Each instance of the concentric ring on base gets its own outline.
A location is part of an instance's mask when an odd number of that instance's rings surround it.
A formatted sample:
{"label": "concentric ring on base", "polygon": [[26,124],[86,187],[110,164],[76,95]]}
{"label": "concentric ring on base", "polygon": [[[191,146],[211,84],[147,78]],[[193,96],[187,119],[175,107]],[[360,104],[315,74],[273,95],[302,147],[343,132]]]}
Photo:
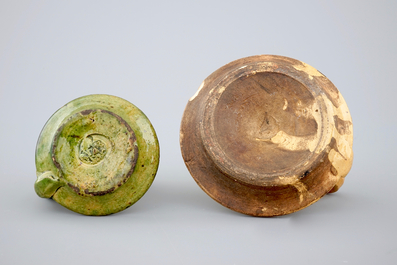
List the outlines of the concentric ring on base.
{"label": "concentric ring on base", "polygon": [[85,110],[75,114],[68,118],[59,129],[54,139],[52,147],[52,158],[55,164],[62,173],[63,177],[67,183],[74,191],[80,195],[84,195],[97,196],[112,192],[126,182],[134,170],[138,155],[138,148],[135,135],[130,126],[119,116],[109,111],[97,109],[95,110]]}
{"label": "concentric ring on base", "polygon": [[280,56],[262,55],[240,59],[223,66],[205,79],[199,90],[189,101],[185,109],[181,124],[180,139],[182,155],[186,165],[195,181],[208,195],[221,204],[235,211],[254,216],[272,216],[288,214],[306,207],[318,200],[336,186],[349,170],[339,174],[338,169],[350,169],[353,156],[346,156],[342,166],[335,170],[335,161],[328,156],[346,141],[350,144],[344,151],[351,150],[352,135],[339,136],[333,120],[335,115],[340,115],[347,123],[350,116],[348,112],[341,113],[341,106],[347,111],[343,98],[329,80],[315,69],[297,60]]}

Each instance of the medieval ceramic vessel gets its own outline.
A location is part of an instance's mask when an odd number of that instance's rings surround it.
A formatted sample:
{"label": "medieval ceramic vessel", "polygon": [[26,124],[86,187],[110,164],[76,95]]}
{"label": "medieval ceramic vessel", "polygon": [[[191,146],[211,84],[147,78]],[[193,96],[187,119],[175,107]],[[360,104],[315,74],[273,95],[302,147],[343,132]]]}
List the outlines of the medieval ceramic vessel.
{"label": "medieval ceramic vessel", "polygon": [[181,150],[185,163],[191,174],[200,187],[217,202],[235,211],[254,216],[274,216],[288,214],[309,206],[327,193],[337,191],[341,186],[352,165],[353,155],[352,149],[353,133],[351,117],[347,106],[341,94],[328,78],[314,68],[300,61],[282,56],[262,55],[236,60],[220,68],[205,79],[194,96],[188,102],[182,120],[180,135]]}
{"label": "medieval ceramic vessel", "polygon": [[63,206],[73,211],[87,215],[107,215],[121,211],[132,205],[142,197],[150,186],[156,174],[159,162],[159,145],[155,131],[147,117],[137,107],[125,100],[111,95],[90,95],[73,100],[58,110],[46,123],[39,137],[36,149],[36,159],[37,179],[35,183],[35,191],[40,197],[53,199]]}

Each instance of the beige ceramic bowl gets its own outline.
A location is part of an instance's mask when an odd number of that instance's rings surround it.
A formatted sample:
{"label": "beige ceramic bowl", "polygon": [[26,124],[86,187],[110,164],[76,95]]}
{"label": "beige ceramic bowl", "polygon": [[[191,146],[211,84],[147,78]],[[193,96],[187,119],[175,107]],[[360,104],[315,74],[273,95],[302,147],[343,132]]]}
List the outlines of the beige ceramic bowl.
{"label": "beige ceramic bowl", "polygon": [[272,216],[288,214],[306,207],[318,200],[327,193],[337,191],[341,186],[352,165],[353,155],[352,149],[353,135],[352,121],[347,105],[338,90],[327,77],[314,68],[300,61],[286,57],[270,55],[262,55],[240,59],[223,66],[205,79],[196,93],[188,102],[182,120],[180,135],[180,141],[183,158],[191,174],[201,188],[216,201],[229,208],[242,213],[257,216]]}

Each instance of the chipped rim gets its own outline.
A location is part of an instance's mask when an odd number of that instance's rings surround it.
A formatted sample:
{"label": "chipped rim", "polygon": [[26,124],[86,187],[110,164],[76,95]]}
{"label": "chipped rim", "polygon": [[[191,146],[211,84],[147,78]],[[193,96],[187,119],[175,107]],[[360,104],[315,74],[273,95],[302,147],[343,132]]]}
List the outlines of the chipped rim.
{"label": "chipped rim", "polygon": [[[213,199],[227,208],[245,214],[255,216],[278,216],[295,212],[311,205],[329,192],[333,192],[339,189],[352,165],[353,155],[352,147],[353,143],[353,130],[351,125],[351,135],[341,135],[336,128],[334,120],[335,115],[339,116],[351,124],[351,117],[345,101],[340,93],[328,78],[311,66],[297,60],[283,56],[271,55],[258,55],[235,60],[225,65],[214,72],[204,80],[195,94],[190,99],[185,108],[181,123],[180,136],[180,141],[182,156],[190,173],[198,185]],[[290,72],[298,73],[298,78],[293,78],[302,83],[310,81],[315,87],[322,87],[316,92],[321,100],[329,100],[333,103],[332,107],[327,105],[327,112],[324,117],[328,122],[328,127],[325,139],[336,137],[340,139],[336,144],[336,149],[343,147],[346,158],[342,161],[340,152],[333,152],[334,150],[327,150],[331,166],[339,172],[335,175],[328,173],[326,182],[316,184],[320,189],[316,195],[309,198],[310,190],[306,190],[300,178],[296,176],[280,182],[275,185],[283,189],[289,186],[296,190],[298,201],[293,208],[287,208],[283,201],[278,202],[280,207],[269,208],[267,201],[272,197],[263,197],[260,209],[250,201],[241,196],[244,190],[256,195],[265,194],[269,190],[267,186],[260,187],[241,181],[234,180],[225,174],[211,172],[211,167],[199,159],[193,160],[188,154],[187,150],[215,164],[216,168],[221,168],[209,158],[214,155],[207,152],[207,147],[202,142],[202,123],[197,116],[203,113],[205,108],[202,103],[208,101],[210,90],[225,79],[232,71],[236,71],[256,62],[273,62],[288,65]],[[194,128],[199,132],[189,136],[187,141],[185,129],[189,127]],[[196,144],[201,143],[201,147]],[[321,161],[321,157],[316,161]]]}

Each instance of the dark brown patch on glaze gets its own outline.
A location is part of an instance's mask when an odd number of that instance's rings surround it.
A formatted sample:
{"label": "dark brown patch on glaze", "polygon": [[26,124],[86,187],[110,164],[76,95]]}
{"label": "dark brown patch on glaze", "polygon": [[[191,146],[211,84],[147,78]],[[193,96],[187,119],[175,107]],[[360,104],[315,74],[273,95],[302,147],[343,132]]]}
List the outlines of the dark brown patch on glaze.
{"label": "dark brown patch on glaze", "polygon": [[334,120],[336,128],[339,133],[339,134],[343,135],[347,134],[351,134],[352,133],[350,129],[352,125],[352,122],[348,121],[345,121],[341,119],[336,115],[334,115]]}
{"label": "dark brown patch on glaze", "polygon": [[79,113],[83,116],[85,116],[89,114],[95,110],[91,109],[86,109],[88,110],[84,110]]}
{"label": "dark brown patch on glaze", "polygon": [[78,194],[80,194],[80,189],[77,187],[69,183],[68,184],[68,185],[71,189],[72,187],[72,190]]}
{"label": "dark brown patch on glaze", "polygon": [[300,178],[303,178],[310,174],[310,172],[308,169],[307,172],[306,170]]}
{"label": "dark brown patch on glaze", "polygon": [[113,187],[105,191],[94,192],[90,192],[88,189],[84,190],[84,193],[88,195],[97,196],[101,196],[106,194],[109,193],[113,192],[115,189],[115,187]]}

